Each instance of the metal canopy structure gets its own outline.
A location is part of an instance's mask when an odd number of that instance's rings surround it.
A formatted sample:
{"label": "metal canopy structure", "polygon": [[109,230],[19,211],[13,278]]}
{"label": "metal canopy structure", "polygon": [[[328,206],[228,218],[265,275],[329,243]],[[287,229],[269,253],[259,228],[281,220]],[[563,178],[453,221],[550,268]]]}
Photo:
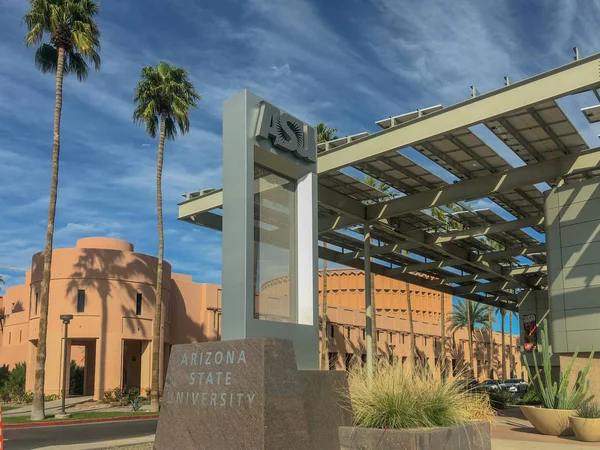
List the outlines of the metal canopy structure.
{"label": "metal canopy structure", "polygon": [[[381,131],[371,134],[365,132],[319,144],[319,240],[328,245],[319,247],[319,257],[340,264],[361,269],[365,267],[365,252],[370,260],[370,270],[375,273],[486,304],[516,311],[518,302],[532,289],[547,289],[545,245],[541,235],[544,231],[544,194],[537,186],[546,182],[550,187],[600,175],[600,148],[590,149],[556,102],[559,98],[600,88],[600,55],[595,55],[449,107],[438,105],[376,121]],[[222,190],[186,194],[186,200],[179,204],[179,220],[219,230],[222,228]],[[472,129],[477,125],[485,127],[498,138],[493,147],[503,146],[522,160],[522,167],[513,167]],[[514,217],[507,219],[491,209],[472,209],[467,202],[487,198]],[[429,164],[419,164],[404,153],[409,147],[429,159]],[[366,175],[391,188],[385,193],[363,182]],[[435,174],[447,171],[449,182]]]}

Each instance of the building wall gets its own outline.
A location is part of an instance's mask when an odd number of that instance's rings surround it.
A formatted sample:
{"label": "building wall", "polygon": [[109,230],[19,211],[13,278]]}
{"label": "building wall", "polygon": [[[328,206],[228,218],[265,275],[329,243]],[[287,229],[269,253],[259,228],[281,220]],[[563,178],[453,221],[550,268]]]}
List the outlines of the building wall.
{"label": "building wall", "polygon": [[31,276],[31,272],[27,272],[25,284],[8,288],[5,293],[4,297],[0,298],[0,311],[4,311],[5,319],[2,332],[0,335],[0,366],[6,364],[12,369],[16,363],[24,362],[24,355],[27,355],[28,347],[29,291],[27,287]]}
{"label": "building wall", "polygon": [[[78,241],[75,248],[55,249],[53,253],[47,333],[46,361],[62,361],[64,327],[58,316],[71,313],[74,317],[69,326],[69,343],[94,347],[94,397],[101,398],[105,390],[123,386],[123,354],[125,342],[141,341],[140,368],[131,368],[141,372],[140,389],[150,388],[150,363],[152,331],[154,312],[157,262],[156,258],[134,252],[131,244],[117,239],[101,238],[86,238]],[[24,332],[23,342],[17,350],[14,343],[7,345],[9,334],[12,340],[16,330],[16,318],[9,316],[2,334],[2,350],[0,356],[0,364],[26,361],[28,366],[26,388],[33,391],[35,361],[39,328],[40,304],[36,305],[36,292],[41,297],[41,281],[44,258],[41,252],[32,257],[32,269],[23,285],[8,289],[3,302],[5,306],[19,298],[25,310],[17,315]],[[171,300],[171,267],[166,261],[163,265],[164,343],[168,346],[170,342]],[[46,364],[45,392],[49,394],[58,394],[61,389],[62,367],[60,363]],[[85,306],[83,312],[76,311],[79,290],[85,291]],[[138,293],[142,296],[142,313],[136,316],[136,302]],[[75,352],[75,358],[82,359],[81,352]]]}
{"label": "building wall", "polygon": [[[582,181],[557,187],[548,192],[545,204],[546,222],[546,240],[548,264],[548,278],[549,290],[548,295],[550,343],[561,370],[565,371],[574,352],[589,352],[600,347],[600,182],[589,180]],[[600,356],[592,360],[592,367],[588,378],[591,382],[591,391],[596,397],[600,395]],[[577,373],[587,364],[587,356],[583,353],[578,356],[573,373]]]}
{"label": "building wall", "polygon": [[[135,252],[132,244],[117,239],[87,238],[78,241],[75,248],[55,249],[53,253],[48,322],[45,390],[47,394],[59,394],[61,390],[61,369],[64,327],[58,316],[72,313],[73,318],[69,327],[69,357],[86,366],[85,387],[99,400],[106,390],[129,385],[139,378],[142,392],[151,386],[152,323],[154,315],[157,258]],[[221,339],[221,286],[195,283],[190,276],[172,273],[170,265],[165,262],[163,272],[164,331],[161,382],[164,378],[171,345]],[[33,390],[40,308],[39,301],[44,254],[33,255],[31,268],[23,285],[9,288],[0,302],[6,313],[5,327],[0,336],[0,365],[26,361],[28,366],[26,389]],[[328,273],[328,297],[329,347],[334,368],[345,369],[346,355],[364,355],[365,314],[364,307],[364,273],[351,269],[330,269]],[[379,354],[390,356],[394,345],[394,355],[400,361],[408,355],[408,316],[406,300],[406,284],[376,275],[375,284]],[[441,328],[441,294],[415,286],[410,286],[417,348],[422,356],[433,362],[439,355]],[[489,363],[487,333],[476,332],[474,338],[480,363],[476,375],[487,379]],[[455,346],[450,345],[453,336],[448,332],[448,359],[462,361],[467,338],[463,329],[455,333]],[[500,334],[495,332],[495,376],[506,377],[500,373]],[[519,344],[515,338],[512,351],[516,375],[521,375],[519,358],[516,350]],[[81,313],[76,309],[79,290],[85,291],[85,308]],[[444,296],[445,310],[448,315],[452,309],[452,297]],[[142,295],[142,312],[136,315],[136,296]],[[265,285],[265,291],[280,288],[281,282]],[[323,299],[321,271],[320,276],[320,305]]]}
{"label": "building wall", "polygon": [[554,188],[548,195],[546,201],[546,233],[551,320],[551,331],[553,350],[559,352],[590,351],[594,344],[600,344],[600,254],[600,184],[596,181],[587,181]]}

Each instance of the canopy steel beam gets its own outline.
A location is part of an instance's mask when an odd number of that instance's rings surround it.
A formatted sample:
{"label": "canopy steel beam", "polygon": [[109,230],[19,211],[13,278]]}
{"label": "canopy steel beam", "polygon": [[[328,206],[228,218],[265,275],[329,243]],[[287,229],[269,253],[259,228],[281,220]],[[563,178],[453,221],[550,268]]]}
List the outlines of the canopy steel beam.
{"label": "canopy steel beam", "polygon": [[546,251],[546,244],[541,244],[539,245],[522,248],[518,248],[501,251],[493,252],[477,255],[473,254],[472,261],[487,261],[500,260],[500,259],[527,255],[537,253],[542,253]]}
{"label": "canopy steel beam", "polygon": [[505,272],[511,275],[518,275],[538,273],[547,273],[547,265],[532,265],[534,266],[529,266],[509,269],[511,268],[505,269]]}
{"label": "canopy steel beam", "polygon": [[418,272],[422,271],[442,268],[448,266],[452,266],[464,263],[460,260],[449,259],[445,260],[431,262],[427,263],[413,264],[401,267],[389,269],[386,271],[386,275],[390,274],[407,273]]}
{"label": "canopy steel beam", "polygon": [[460,129],[475,125],[509,113],[523,109],[535,104],[577,92],[591,89],[600,84],[598,69],[598,62],[600,55],[593,55],[531,78],[504,87],[495,91],[472,98],[463,102],[426,115],[347,144],[342,145],[322,155],[319,159],[319,174],[355,164],[361,161],[424,141]]}
{"label": "canopy steel beam", "polygon": [[386,202],[367,206],[367,219],[374,220],[396,216],[414,211],[466,200],[473,200],[485,197],[501,192],[506,192],[516,188],[535,184],[546,181],[552,181],[575,173],[600,167],[600,147],[545,161],[540,163],[524,166],[478,178],[463,181],[455,184],[432,190],[394,199]]}
{"label": "canopy steel beam", "polygon": [[501,232],[514,230],[541,225],[544,223],[544,216],[535,216],[522,219],[484,226],[465,229],[463,230],[436,234],[431,236],[430,239],[433,243],[439,243],[452,241]]}

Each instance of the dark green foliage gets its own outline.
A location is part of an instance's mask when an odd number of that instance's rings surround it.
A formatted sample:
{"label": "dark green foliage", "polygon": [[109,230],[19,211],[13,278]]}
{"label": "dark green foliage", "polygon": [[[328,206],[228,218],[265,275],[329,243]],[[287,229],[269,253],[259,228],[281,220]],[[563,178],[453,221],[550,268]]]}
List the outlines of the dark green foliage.
{"label": "dark green foliage", "polygon": [[500,410],[505,409],[508,404],[513,404],[516,400],[514,395],[506,391],[502,390],[503,391],[487,391],[490,398],[490,402],[493,408]]}
{"label": "dark green foliage", "polygon": [[4,365],[0,367],[0,387],[1,389],[4,385],[9,376],[10,370],[9,371],[8,365]]}
{"label": "dark green foliage", "polygon": [[25,389],[26,371],[26,363],[17,363],[13,369],[11,370],[7,380],[5,383],[5,386],[10,387],[17,387]]}
{"label": "dark green foliage", "polygon": [[539,405],[543,404],[538,394],[536,389],[531,385],[530,384],[527,391],[524,395],[518,402],[518,404],[536,406],[534,405]]}
{"label": "dark green foliage", "polygon": [[69,395],[83,395],[84,391],[84,367],[77,365],[73,359],[70,364],[70,372]]}

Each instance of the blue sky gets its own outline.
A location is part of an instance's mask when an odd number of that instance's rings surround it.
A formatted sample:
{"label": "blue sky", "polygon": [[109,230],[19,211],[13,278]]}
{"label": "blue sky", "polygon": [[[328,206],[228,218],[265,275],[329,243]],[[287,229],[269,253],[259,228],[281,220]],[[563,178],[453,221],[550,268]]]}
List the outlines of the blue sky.
{"label": "blue sky", "polygon": [[[157,253],[154,189],[156,146],[132,120],[132,93],[142,67],[163,59],[188,69],[204,99],[191,117],[191,133],[167,145],[163,184],[165,214],[166,256],[176,271],[191,274],[196,281],[220,282],[220,234],[176,221],[177,205],[183,192],[221,186],[221,101],[246,87],[309,122],[325,121],[338,128],[340,135],[376,130],[375,120],[439,103],[449,105],[468,98],[472,84],[482,93],[501,87],[506,74],[514,82],[571,61],[573,45],[585,56],[600,50],[600,2],[476,0],[402,2],[398,0],[369,0],[321,1],[301,0],[191,1],[124,0],[102,2],[99,22],[102,32],[102,70],[83,83],[68,78],[64,90],[59,198],[56,222],[55,247],[72,247],[78,238],[92,235],[117,237],[133,242],[138,252]],[[33,63],[34,50],[23,46],[24,27],[20,21],[27,8],[26,0],[1,0],[0,5],[0,264],[28,268],[32,254],[43,249],[50,176],[54,77],[40,75]],[[578,109],[596,103],[592,96],[571,98],[560,103],[592,146],[598,132],[587,124]],[[17,272],[2,272],[8,286],[20,283],[23,277]],[[489,206],[488,202],[480,201],[476,206]]]}

